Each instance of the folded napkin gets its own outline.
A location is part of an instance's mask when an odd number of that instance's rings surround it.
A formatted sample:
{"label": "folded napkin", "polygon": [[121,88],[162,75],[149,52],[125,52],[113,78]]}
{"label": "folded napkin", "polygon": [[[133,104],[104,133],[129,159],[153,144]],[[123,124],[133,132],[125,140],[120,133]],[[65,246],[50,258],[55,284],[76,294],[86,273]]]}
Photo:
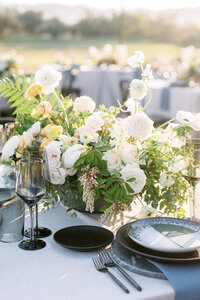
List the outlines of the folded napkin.
{"label": "folded napkin", "polygon": [[180,264],[168,264],[157,262],[150,260],[149,260],[152,264],[159,268],[167,278],[169,281],[175,292],[175,299],[178,300],[199,300],[200,298],[200,263],[184,264],[178,265]]}
{"label": "folded napkin", "polygon": [[170,100],[169,97],[170,87],[164,87],[162,88],[161,97],[160,108],[164,110],[168,110],[169,108],[169,104]]}

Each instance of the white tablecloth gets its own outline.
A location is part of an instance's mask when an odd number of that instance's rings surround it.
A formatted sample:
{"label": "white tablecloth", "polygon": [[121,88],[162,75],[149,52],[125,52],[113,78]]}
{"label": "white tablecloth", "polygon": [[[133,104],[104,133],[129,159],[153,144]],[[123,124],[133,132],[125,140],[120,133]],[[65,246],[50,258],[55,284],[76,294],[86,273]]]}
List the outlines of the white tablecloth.
{"label": "white tablecloth", "polygon": [[[79,89],[81,94],[81,95],[85,95],[90,97],[96,102],[97,108],[101,104],[105,104],[106,107],[112,106],[118,106],[117,98],[122,102],[122,94],[120,88],[120,80],[126,80],[130,81],[133,79],[134,73],[130,68],[123,70],[116,66],[112,67],[94,67],[82,66],[79,70],[77,76],[75,76],[72,86],[75,89]],[[63,75],[62,88],[68,87],[67,77],[65,80],[65,75]]]}
{"label": "white tablecloth", "polygon": [[[112,268],[112,272],[122,280],[130,290],[130,294],[125,293],[104,273],[97,272],[91,259],[97,252],[76,252],[62,247],[55,243],[52,235],[45,239],[47,246],[41,250],[35,251],[25,251],[18,248],[18,243],[0,243],[0,267],[1,277],[0,300],[18,300],[22,299],[35,300],[96,300],[127,299],[135,300],[144,299],[153,300],[174,300],[174,292],[167,280],[162,280],[154,279],[142,276],[129,272],[138,282],[142,286],[143,291],[139,292],[116,270]],[[50,227],[54,234],[58,230],[64,227],[81,224],[95,225],[99,225],[89,214],[77,213],[79,217],[71,217],[71,213],[66,213],[66,209],[61,206],[57,206],[56,208],[44,213],[45,212],[39,212],[39,221],[40,225]],[[29,218],[27,215],[26,220],[26,227],[29,227]]]}
{"label": "white tablecloth", "polygon": [[[161,81],[157,80],[151,84],[152,90],[152,99],[149,105],[146,110],[147,115],[151,118],[155,120],[171,119],[171,118],[175,117],[178,110],[191,111],[189,112],[200,113],[200,87],[185,87],[171,86],[165,81]],[[164,88],[169,87],[168,96],[168,106],[166,109],[162,108],[161,102],[162,100],[162,93]],[[146,100],[147,102],[147,97]]]}

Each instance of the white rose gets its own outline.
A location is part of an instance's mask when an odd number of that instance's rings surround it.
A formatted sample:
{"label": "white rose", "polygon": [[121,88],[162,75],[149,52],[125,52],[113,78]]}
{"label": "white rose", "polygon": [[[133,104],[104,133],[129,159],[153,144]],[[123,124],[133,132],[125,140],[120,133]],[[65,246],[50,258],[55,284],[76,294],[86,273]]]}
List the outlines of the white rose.
{"label": "white rose", "polygon": [[27,130],[27,132],[32,134],[34,137],[38,135],[40,132],[40,127],[41,129],[40,124],[40,122],[38,121],[32,125],[32,127]]}
{"label": "white rose", "polygon": [[80,127],[76,130],[75,135],[79,138],[82,143],[84,143],[97,142],[98,140],[99,135],[96,132],[96,131],[87,126],[82,126]]}
{"label": "white rose", "polygon": [[135,51],[135,55],[131,56],[128,60],[128,65],[132,67],[133,68],[139,67],[138,66],[139,64],[143,64],[144,62],[144,53],[141,51]]}
{"label": "white rose", "polygon": [[66,176],[72,176],[76,174],[77,172],[77,168],[65,168],[66,174]]}
{"label": "white rose", "polygon": [[81,154],[87,150],[84,146],[80,144],[76,144],[69,148],[65,151],[62,157],[63,165],[64,163],[65,168],[73,168],[74,164],[79,158]]}
{"label": "white rose", "polygon": [[[134,163],[135,164],[127,164],[121,171],[122,179],[130,185],[130,186],[134,191],[134,193],[138,193],[141,192],[146,183],[146,177],[144,171],[140,169],[138,164]],[[131,182],[127,182],[128,178],[129,180],[131,178],[135,178],[135,181]]]}
{"label": "white rose", "polygon": [[147,92],[147,87],[145,83],[144,82],[144,81],[137,79],[133,79],[130,85],[130,94],[131,98],[135,99],[139,99],[139,100],[144,98],[146,96]]}
{"label": "white rose", "polygon": [[49,170],[50,176],[50,182],[53,184],[60,185],[64,184],[65,180],[66,171],[62,168],[52,168]]}
{"label": "white rose", "polygon": [[122,150],[121,154],[123,162],[126,164],[131,164],[138,161],[139,160],[138,149],[136,145],[128,144],[130,143],[124,143],[126,144],[122,145]]}
{"label": "white rose", "polygon": [[113,148],[113,149],[106,151],[103,156],[103,160],[107,161],[107,165],[108,171],[112,173],[114,169],[119,170],[117,171],[121,170],[122,166],[120,151],[116,148]]}
{"label": "white rose", "polygon": [[88,127],[89,127],[94,130],[97,131],[101,130],[101,128],[104,124],[104,120],[98,115],[94,114],[90,116],[86,119],[85,125]]}
{"label": "white rose", "polygon": [[147,205],[141,208],[141,217],[143,218],[156,217],[158,215],[158,211],[157,213],[156,209],[153,208]]}
{"label": "white rose", "polygon": [[153,125],[153,121],[143,112],[138,112],[135,114],[130,116],[127,128],[127,131],[130,136],[144,140],[152,135]]}
{"label": "white rose", "polygon": [[76,114],[78,114],[82,112],[90,112],[92,113],[95,109],[96,103],[92,100],[93,99],[87,96],[80,96],[82,97],[77,97],[74,102],[74,110]]}
{"label": "white rose", "polygon": [[171,175],[164,173],[160,175],[159,182],[162,187],[170,187],[174,182],[174,181]]}
{"label": "white rose", "polygon": [[142,75],[146,78],[145,79],[149,80],[153,80],[154,79],[152,73],[151,65],[149,64],[147,64],[144,70]]}
{"label": "white rose", "polygon": [[61,157],[61,152],[59,148],[59,143],[55,141],[51,141],[45,148],[47,157],[48,163],[49,168],[52,169],[58,168],[61,166],[60,155]]}
{"label": "white rose", "polygon": [[42,87],[42,92],[45,94],[49,94],[53,92],[55,88],[59,85],[59,83],[62,78],[62,74],[51,67],[49,66],[45,66],[41,68],[35,73],[35,81],[41,85]]}
{"label": "white rose", "polygon": [[20,140],[19,137],[15,135],[16,136],[11,137],[5,144],[2,150],[2,159],[10,157],[13,155],[16,149],[19,145]]}
{"label": "white rose", "polygon": [[21,150],[27,147],[28,146],[30,147],[32,144],[33,139],[33,135],[30,133],[25,131],[24,133],[23,131],[23,135],[20,138],[19,149],[18,147],[19,152],[23,151]]}

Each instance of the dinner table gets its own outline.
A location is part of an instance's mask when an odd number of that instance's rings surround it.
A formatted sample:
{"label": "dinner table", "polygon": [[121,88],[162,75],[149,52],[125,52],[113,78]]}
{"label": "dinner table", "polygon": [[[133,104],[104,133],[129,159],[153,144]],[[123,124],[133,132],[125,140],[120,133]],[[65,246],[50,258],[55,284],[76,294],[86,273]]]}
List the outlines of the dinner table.
{"label": "dinner table", "polygon": [[[66,211],[66,207],[61,204],[56,204],[56,207],[44,212],[40,203],[39,208],[39,214],[40,226],[47,226],[52,230],[53,234],[45,239],[46,247],[37,251],[27,251],[23,250],[18,247],[18,242],[8,243],[0,242],[1,264],[0,262],[1,274],[1,285],[0,300],[17,300],[21,299],[38,300],[105,300],[118,299],[123,300],[127,299],[136,300],[171,300],[175,299],[174,291],[168,280],[164,279],[157,279],[137,274],[126,270],[130,276],[132,276],[142,288],[142,292],[137,290],[114,268],[110,268],[112,272],[131,292],[127,294],[115,284],[107,274],[97,271],[94,266],[92,258],[97,255],[98,251],[86,252],[82,252],[76,251],[63,247],[55,242],[54,235],[58,230],[71,226],[80,225],[102,226],[98,221],[100,214],[94,214],[80,212],[76,211],[76,216],[70,211]],[[25,215],[25,227],[29,227],[29,214],[27,209]]]}

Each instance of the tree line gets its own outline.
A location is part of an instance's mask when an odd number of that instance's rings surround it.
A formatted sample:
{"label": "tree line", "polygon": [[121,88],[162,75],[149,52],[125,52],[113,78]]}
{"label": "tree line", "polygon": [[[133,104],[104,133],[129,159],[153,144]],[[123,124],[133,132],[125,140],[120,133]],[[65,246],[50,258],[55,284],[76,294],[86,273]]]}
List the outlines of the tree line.
{"label": "tree line", "polygon": [[[47,34],[52,38],[57,38],[63,34],[67,34],[71,36],[88,37],[96,37],[100,36],[113,37],[119,37],[120,15],[114,14],[110,19],[103,16],[99,16],[97,17],[90,14],[86,17],[73,25],[68,25],[62,22],[57,18],[45,20],[41,12],[27,11],[23,13],[19,13],[7,11],[1,12],[0,10],[0,37],[3,38],[18,34],[37,35]],[[139,40],[143,39],[158,42],[174,43],[179,45],[186,46],[192,44],[196,46],[200,46],[200,29],[193,25],[186,25],[182,27],[175,23],[172,18],[163,17],[163,16],[156,19],[151,18],[145,14],[139,13],[124,13],[124,23],[123,27],[124,37],[127,40]]]}

